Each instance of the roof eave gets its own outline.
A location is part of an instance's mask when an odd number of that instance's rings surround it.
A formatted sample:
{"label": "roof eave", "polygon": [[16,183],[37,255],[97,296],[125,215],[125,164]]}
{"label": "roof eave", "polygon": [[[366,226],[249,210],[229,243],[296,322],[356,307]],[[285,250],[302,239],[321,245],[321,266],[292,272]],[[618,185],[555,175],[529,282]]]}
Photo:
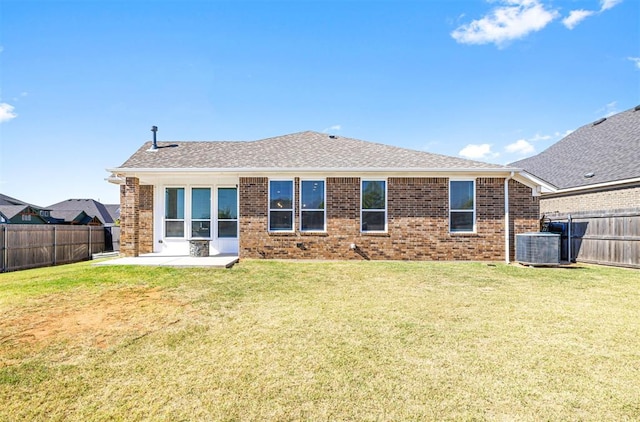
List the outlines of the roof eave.
{"label": "roof eave", "polygon": [[123,175],[142,173],[146,174],[157,173],[223,173],[232,174],[245,173],[249,174],[264,173],[319,173],[323,172],[330,173],[441,173],[480,173],[509,174],[512,172],[519,173],[523,169],[510,167],[496,168],[435,168],[413,167],[399,168],[389,167],[335,168],[308,168],[296,167],[292,168],[272,167],[270,168],[108,168],[107,171],[113,173],[109,179],[113,178],[117,178]]}

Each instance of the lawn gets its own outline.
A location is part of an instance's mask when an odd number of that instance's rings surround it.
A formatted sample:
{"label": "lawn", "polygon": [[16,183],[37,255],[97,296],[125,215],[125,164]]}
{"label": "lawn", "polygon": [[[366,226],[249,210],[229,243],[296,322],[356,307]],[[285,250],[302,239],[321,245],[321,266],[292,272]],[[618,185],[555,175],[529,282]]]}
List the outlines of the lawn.
{"label": "lawn", "polygon": [[0,275],[0,420],[49,420],[72,421],[103,420],[335,421],[512,420],[640,420],[640,271],[592,266],[569,268],[528,268],[515,265],[468,263],[360,262],[287,262],[246,260],[228,270],[127,267],[97,267],[84,263]]}

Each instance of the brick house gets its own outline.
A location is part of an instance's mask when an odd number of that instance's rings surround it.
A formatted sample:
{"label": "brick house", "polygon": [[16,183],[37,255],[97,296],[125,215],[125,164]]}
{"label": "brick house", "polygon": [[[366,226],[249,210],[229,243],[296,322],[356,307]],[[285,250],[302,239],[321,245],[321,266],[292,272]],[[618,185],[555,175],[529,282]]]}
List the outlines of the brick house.
{"label": "brick house", "polygon": [[128,256],[149,253],[185,255],[189,253],[189,240],[207,239],[212,254],[224,253],[237,254],[241,258],[378,259],[411,260],[510,260],[514,256],[514,234],[538,229],[539,221],[538,184],[515,168],[473,161],[314,132],[303,132],[250,142],[147,142],[119,167],[111,169],[110,181],[121,184],[121,255]]}
{"label": "brick house", "polygon": [[546,187],[540,197],[540,215],[557,222],[571,223],[572,237],[569,260],[640,267],[640,106],[633,108],[582,126],[538,155],[515,162],[510,165],[521,169]]}

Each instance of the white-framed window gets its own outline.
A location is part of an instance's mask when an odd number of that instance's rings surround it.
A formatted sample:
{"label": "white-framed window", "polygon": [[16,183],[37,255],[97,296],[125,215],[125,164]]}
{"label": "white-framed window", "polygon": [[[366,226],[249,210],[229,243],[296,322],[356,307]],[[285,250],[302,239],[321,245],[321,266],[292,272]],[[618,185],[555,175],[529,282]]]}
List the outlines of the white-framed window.
{"label": "white-framed window", "polygon": [[300,180],[300,231],[318,232],[322,232],[326,230],[325,197],[325,180]]}
{"label": "white-framed window", "polygon": [[449,187],[449,228],[450,232],[475,232],[475,180],[450,180]]}
{"label": "white-framed window", "polygon": [[269,210],[268,225],[269,231],[294,231],[294,184],[293,180],[269,180]]}
{"label": "white-framed window", "polygon": [[238,238],[238,211],[237,188],[233,187],[218,187],[218,199],[217,203],[218,211],[217,215],[218,221],[218,238]]}
{"label": "white-framed window", "polygon": [[21,214],[21,217],[22,221],[31,221],[31,215],[29,214]]}
{"label": "white-framed window", "polygon": [[387,228],[387,184],[386,180],[362,180],[361,185],[361,212],[360,216],[362,232],[386,232]]}
{"label": "white-framed window", "polygon": [[167,187],[165,190],[165,237],[185,237],[185,215],[184,211],[185,205],[185,189],[176,187]]}
{"label": "white-framed window", "polygon": [[195,187],[191,189],[191,238],[211,238],[211,189],[203,187]]}

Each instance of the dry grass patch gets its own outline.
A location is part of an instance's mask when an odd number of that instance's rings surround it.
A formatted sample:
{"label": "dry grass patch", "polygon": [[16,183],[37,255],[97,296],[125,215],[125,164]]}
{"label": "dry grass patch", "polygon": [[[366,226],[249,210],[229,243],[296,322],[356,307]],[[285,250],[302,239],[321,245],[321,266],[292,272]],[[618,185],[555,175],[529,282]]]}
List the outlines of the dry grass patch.
{"label": "dry grass patch", "polygon": [[0,402],[0,420],[363,420],[640,420],[640,283],[637,271],[587,266],[574,269],[534,269],[503,265],[375,262],[305,262],[245,261],[230,270],[91,267],[86,264],[0,275],[0,312],[7,317],[0,322]]}

